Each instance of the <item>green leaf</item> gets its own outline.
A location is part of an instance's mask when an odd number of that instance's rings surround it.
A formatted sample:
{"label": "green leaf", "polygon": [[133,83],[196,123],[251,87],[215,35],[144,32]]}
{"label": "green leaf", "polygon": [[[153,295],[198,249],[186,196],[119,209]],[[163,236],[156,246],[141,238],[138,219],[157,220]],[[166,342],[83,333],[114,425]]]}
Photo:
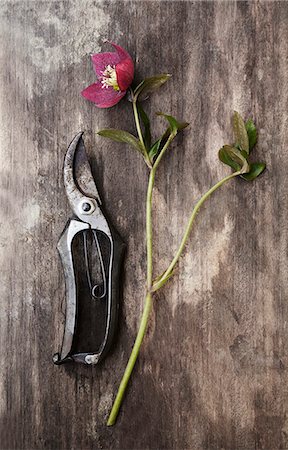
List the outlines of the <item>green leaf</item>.
{"label": "green leaf", "polygon": [[249,145],[249,151],[251,151],[254,147],[257,141],[257,130],[255,125],[252,119],[250,119],[246,122],[245,127],[248,135]]}
{"label": "green leaf", "polygon": [[249,165],[247,160],[241,153],[238,149],[229,145],[224,145],[219,151],[219,159],[225,164],[229,166],[236,171],[241,171],[241,175],[249,172]]}
{"label": "green leaf", "polygon": [[[186,122],[178,122],[173,116],[165,114],[161,112],[157,112],[156,114],[162,116],[168,121],[169,125],[169,129],[168,129],[171,134],[175,134],[176,135],[178,131],[180,131],[187,127],[190,124]],[[167,129],[166,131],[165,135],[167,133]]]}
{"label": "green leaf", "polygon": [[251,181],[258,177],[265,169],[267,164],[259,162],[257,163],[251,163],[250,166],[250,170],[248,173],[241,175],[241,177],[248,181]]}
{"label": "green leaf", "polygon": [[142,122],[144,126],[144,135],[143,137],[146,148],[150,148],[151,144],[151,139],[150,122],[149,118],[144,110],[141,105],[141,104],[138,103],[137,106],[138,111]]}
{"label": "green leaf", "polygon": [[134,92],[134,97],[138,100],[143,100],[147,99],[150,95],[152,93],[163,85],[167,80],[171,78],[171,74],[160,74],[155,76],[144,79],[136,88]]}
{"label": "green leaf", "polygon": [[160,151],[161,143],[162,139],[164,135],[160,138],[153,144],[148,153],[149,157],[149,158],[153,164],[155,158],[159,152]]}
{"label": "green leaf", "polygon": [[235,146],[238,147],[238,146],[243,150],[249,153],[249,141],[248,136],[243,119],[242,118],[238,112],[234,111],[233,122],[233,127],[236,143],[235,141]]}
{"label": "green leaf", "polygon": [[176,135],[178,131],[180,131],[188,126],[189,124],[185,122],[178,122],[174,117],[158,112],[157,115],[160,115],[165,117],[169,124],[169,126],[163,134],[151,147],[148,153],[150,160],[153,162],[165,144],[170,135],[172,134]]}
{"label": "green leaf", "polygon": [[142,145],[140,141],[134,136],[128,132],[126,131],[115,129],[104,129],[97,132],[97,134],[104,137],[109,138],[116,142],[119,142],[126,143],[138,151],[142,154],[145,155],[145,150]]}

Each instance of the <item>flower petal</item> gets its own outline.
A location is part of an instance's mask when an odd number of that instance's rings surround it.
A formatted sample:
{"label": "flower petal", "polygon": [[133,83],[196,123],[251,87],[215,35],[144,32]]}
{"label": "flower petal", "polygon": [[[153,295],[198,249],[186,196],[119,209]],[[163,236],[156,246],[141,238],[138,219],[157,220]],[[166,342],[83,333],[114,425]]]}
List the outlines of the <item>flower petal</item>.
{"label": "flower petal", "polygon": [[127,90],[131,84],[133,80],[134,74],[134,65],[132,59],[129,57],[122,61],[117,64],[115,68],[117,77],[117,82],[119,87],[121,91]]}
{"label": "flower petal", "polygon": [[97,107],[102,108],[107,108],[113,106],[119,102],[123,98],[127,91],[122,92],[120,91],[116,91],[111,87],[105,88],[99,81],[89,86],[80,93],[85,98],[95,103]]}
{"label": "flower petal", "polygon": [[91,57],[93,65],[95,72],[98,77],[102,77],[103,73],[108,65],[115,66],[117,77],[118,84],[121,91],[126,91],[131,84],[133,80],[134,74],[134,64],[132,59],[130,55],[120,46],[112,42],[106,41],[109,43],[115,48],[116,52],[109,52],[94,54]]}
{"label": "flower petal", "polygon": [[134,64],[132,59],[128,52],[126,52],[123,48],[118,45],[114,43],[110,42],[110,44],[114,47],[120,58],[120,61],[116,65],[115,70],[116,68],[117,79],[120,90],[127,90],[131,84],[133,80],[134,74]]}
{"label": "flower petal", "polygon": [[108,42],[114,47],[119,57],[119,61],[123,60],[128,58],[132,60],[132,59],[128,52],[125,50],[120,46],[112,42],[106,41]]}
{"label": "flower petal", "polygon": [[105,70],[108,65],[113,66],[115,66],[120,62],[121,58],[118,53],[114,52],[107,52],[105,53],[100,53],[91,55],[91,57],[94,69],[97,76],[100,77],[103,75],[103,71]]}

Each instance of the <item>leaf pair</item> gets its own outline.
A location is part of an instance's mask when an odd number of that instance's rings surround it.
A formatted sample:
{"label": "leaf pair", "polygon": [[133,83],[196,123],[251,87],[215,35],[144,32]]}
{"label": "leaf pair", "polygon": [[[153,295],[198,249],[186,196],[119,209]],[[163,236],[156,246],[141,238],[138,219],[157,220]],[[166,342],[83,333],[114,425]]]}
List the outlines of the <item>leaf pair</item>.
{"label": "leaf pair", "polygon": [[250,169],[247,159],[243,156],[240,150],[239,150],[235,147],[228,145],[224,145],[219,151],[219,158],[224,164],[228,165],[236,171],[238,172],[238,171],[242,174],[244,174],[249,173]]}
{"label": "leaf pair", "polygon": [[175,137],[178,132],[188,126],[188,123],[179,122],[173,117],[160,112],[156,115],[161,115],[167,120],[169,125],[163,135],[151,145],[151,138],[150,121],[139,100],[144,100],[154,91],[160,87],[170,78],[170,74],[161,74],[143,80],[136,88],[132,96],[133,103],[136,107],[143,126],[143,140],[138,139],[133,135],[126,131],[115,129],[105,129],[98,132],[100,136],[106,137],[118,142],[126,143],[142,154],[148,166],[151,167],[159,153],[168,140],[169,136]]}
{"label": "leaf pair", "polygon": [[219,159],[225,164],[231,167],[232,169],[241,173],[241,177],[248,181],[252,181],[264,171],[266,166],[265,163],[258,162],[249,164],[248,158],[249,154],[254,147],[257,141],[257,131],[254,123],[251,118],[245,124],[239,113],[235,111],[233,118],[233,127],[235,139],[235,143],[232,145],[224,145],[219,151]]}
{"label": "leaf pair", "polygon": [[[143,136],[144,144],[132,134],[126,131],[117,129],[105,129],[98,131],[98,135],[111,139],[116,142],[120,142],[128,144],[142,154],[147,164],[150,166],[152,162],[147,155],[151,146],[151,139],[150,122],[148,117],[141,105],[138,102],[137,106],[137,110],[144,127],[144,134]],[[132,96],[132,99],[135,104],[140,100],[144,100],[149,97],[149,95],[162,86],[171,76],[170,74],[160,74],[155,76],[144,79],[136,88]]]}

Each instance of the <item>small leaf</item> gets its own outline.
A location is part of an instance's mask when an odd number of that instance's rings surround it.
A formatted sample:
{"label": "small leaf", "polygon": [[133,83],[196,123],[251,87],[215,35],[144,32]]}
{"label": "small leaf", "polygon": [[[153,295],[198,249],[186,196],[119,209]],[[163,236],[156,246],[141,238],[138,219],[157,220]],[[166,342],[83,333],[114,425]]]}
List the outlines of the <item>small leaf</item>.
{"label": "small leaf", "polygon": [[144,110],[141,105],[141,104],[138,103],[137,106],[140,117],[142,122],[144,126],[144,135],[143,137],[146,148],[150,148],[151,144],[151,139],[150,122],[149,118]]}
{"label": "small leaf", "polygon": [[247,152],[243,150],[239,150],[242,156],[247,160],[248,160],[248,156],[249,156]]}
{"label": "small leaf", "polygon": [[141,154],[145,155],[145,150],[142,145],[140,141],[134,136],[128,132],[126,131],[115,129],[104,129],[97,132],[97,134],[104,137],[109,138],[116,142],[120,142],[129,144],[131,146],[141,153]]}
{"label": "small leaf", "polygon": [[249,150],[251,153],[251,151],[254,147],[257,141],[257,130],[255,125],[252,119],[250,119],[246,122],[245,127],[248,135],[249,145]]}
{"label": "small leaf", "polygon": [[243,119],[242,118],[238,112],[234,111],[233,122],[233,127],[236,143],[235,141],[235,146],[238,147],[238,146],[243,150],[249,153],[249,141],[248,136]]}
{"label": "small leaf", "polygon": [[156,159],[156,157],[159,153],[167,141],[170,135],[174,133],[175,136],[179,130],[180,131],[188,126],[189,124],[185,122],[179,122],[173,117],[159,112],[155,114],[159,115],[164,116],[169,123],[169,126],[163,134],[151,147],[148,153],[149,157],[152,162]]}
{"label": "small leaf", "polygon": [[250,170],[248,173],[241,175],[241,177],[248,181],[251,181],[258,177],[265,169],[266,168],[266,164],[264,163],[258,162],[260,163],[251,163],[250,166]]}
{"label": "small leaf", "polygon": [[163,136],[160,138],[153,144],[148,153],[149,157],[149,158],[153,164],[155,158],[159,152],[161,144],[161,143]]}
{"label": "small leaf", "polygon": [[186,122],[178,122],[173,116],[165,114],[161,112],[157,112],[156,114],[164,117],[168,122],[170,126],[169,125],[169,130],[171,134],[175,134],[176,135],[178,131],[180,131],[187,127],[190,124]]}
{"label": "small leaf", "polygon": [[137,100],[144,100],[148,98],[152,92],[153,92],[162,86],[167,80],[171,78],[171,74],[160,74],[155,76],[144,79],[136,88],[134,92],[134,95]]}
{"label": "small leaf", "polygon": [[229,166],[235,170],[236,171],[240,171],[242,175],[249,172],[249,165],[247,160],[241,153],[238,149],[229,145],[224,145],[219,151],[219,159],[225,164]]}

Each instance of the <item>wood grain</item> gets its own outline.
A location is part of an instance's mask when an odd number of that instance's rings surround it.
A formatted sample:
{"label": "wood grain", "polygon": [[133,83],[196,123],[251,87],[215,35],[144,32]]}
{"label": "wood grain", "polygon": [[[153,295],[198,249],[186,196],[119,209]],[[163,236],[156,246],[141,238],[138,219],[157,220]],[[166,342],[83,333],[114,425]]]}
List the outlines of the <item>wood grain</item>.
{"label": "wood grain", "polygon": [[[0,7],[1,197],[0,243],[1,247],[0,415],[1,449],[215,449],[271,450],[288,448],[288,388],[287,366],[288,326],[287,277],[288,203],[287,151],[288,129],[288,2],[88,1],[2,1]],[[155,273],[166,267],[177,247],[193,204],[215,182],[229,172],[217,159],[217,151],[222,144],[231,140],[231,116],[234,109],[256,119],[260,135],[255,157],[267,161],[268,171],[252,184],[235,180],[215,194],[202,210],[174,280],[157,295],[147,337],[116,426],[108,429],[105,422],[132,345],[142,308],[145,281],[144,206],[148,172],[137,154],[123,146],[105,141],[95,135],[96,129],[115,126],[134,132],[131,109],[126,100],[110,110],[98,110],[78,94],[94,79],[89,54],[101,50],[105,37],[128,49],[136,62],[137,78],[167,71],[173,74],[172,81],[146,103],[149,114],[161,110],[189,121],[191,125],[173,146],[158,172],[154,197]],[[128,246],[126,258],[119,333],[116,346],[104,363],[95,368],[75,366],[55,367],[50,358],[58,348],[63,328],[64,279],[55,246],[70,212],[63,188],[62,175],[63,156],[70,139],[81,129],[85,131],[85,140],[100,193],[113,222]],[[156,117],[154,132],[159,133],[165,125]]]}

